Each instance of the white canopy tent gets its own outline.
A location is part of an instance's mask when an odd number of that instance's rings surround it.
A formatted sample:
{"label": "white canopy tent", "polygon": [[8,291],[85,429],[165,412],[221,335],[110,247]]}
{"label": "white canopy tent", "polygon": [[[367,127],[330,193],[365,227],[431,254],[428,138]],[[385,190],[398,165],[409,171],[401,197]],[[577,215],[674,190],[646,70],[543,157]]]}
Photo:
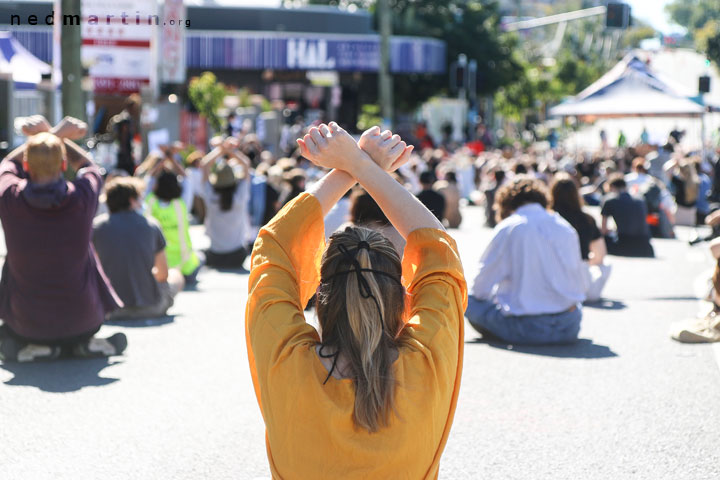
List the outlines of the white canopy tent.
{"label": "white canopy tent", "polygon": [[51,66],[35,57],[14,38],[10,32],[4,32],[0,31],[0,74],[4,74],[11,75],[13,80],[16,84],[16,88],[33,88],[42,81],[42,75],[50,74],[52,70]]}
{"label": "white canopy tent", "polygon": [[704,111],[704,107],[680,94],[672,87],[651,71],[647,64],[630,54],[598,80],[573,98],[550,109],[550,116],[571,116],[597,118],[642,117],[701,117]]}

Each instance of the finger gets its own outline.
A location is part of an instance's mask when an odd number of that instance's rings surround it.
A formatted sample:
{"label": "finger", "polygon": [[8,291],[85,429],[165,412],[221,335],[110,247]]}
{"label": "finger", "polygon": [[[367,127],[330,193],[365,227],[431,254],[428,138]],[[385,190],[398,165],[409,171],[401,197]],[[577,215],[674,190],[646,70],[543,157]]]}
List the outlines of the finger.
{"label": "finger", "polygon": [[328,126],[324,124],[322,124],[319,128],[319,130],[322,136],[326,138],[331,135],[331,132]]}
{"label": "finger", "polygon": [[305,135],[303,139],[307,147],[308,151],[310,155],[315,155],[319,153],[318,147],[310,133],[309,133]]}
{"label": "finger", "polygon": [[365,131],[363,135],[368,136],[379,136],[380,134],[380,127],[376,126],[373,126]]}
{"label": "finger", "polygon": [[343,130],[337,123],[333,121],[334,122],[330,122],[329,126],[332,132],[342,132]]}
{"label": "finger", "polygon": [[402,142],[401,137],[398,135],[394,135],[388,139],[384,142],[384,146],[391,148],[391,149],[394,148]]}
{"label": "finger", "polygon": [[404,151],[407,145],[403,142],[399,142],[395,145],[388,151],[387,156],[390,158],[398,158]]}
{"label": "finger", "polygon": [[323,147],[327,145],[327,141],[325,137],[321,134],[320,130],[316,128],[315,128],[311,130],[310,134],[315,143],[318,147]]}
{"label": "finger", "polygon": [[391,138],[393,135],[391,131],[387,130],[386,130],[381,133],[381,137],[383,140],[387,140]]}
{"label": "finger", "polygon": [[392,164],[391,171],[395,171],[396,170],[405,164],[411,159],[412,153],[415,147],[411,145],[406,147],[401,156]]}
{"label": "finger", "polygon": [[305,157],[309,157],[309,152],[306,143],[301,139],[297,139],[296,141],[298,144],[300,149],[301,155]]}

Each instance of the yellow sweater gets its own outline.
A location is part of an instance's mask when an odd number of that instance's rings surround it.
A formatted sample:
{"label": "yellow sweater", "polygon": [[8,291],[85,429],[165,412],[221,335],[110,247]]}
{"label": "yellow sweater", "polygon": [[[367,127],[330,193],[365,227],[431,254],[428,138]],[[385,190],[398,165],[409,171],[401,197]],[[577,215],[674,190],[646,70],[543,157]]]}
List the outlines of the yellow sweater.
{"label": "yellow sweater", "polygon": [[392,416],[389,426],[371,434],[353,425],[354,387],[352,380],[332,378],[324,385],[327,373],[314,348],[320,340],[316,330],[304,321],[303,308],[315,292],[319,282],[320,259],[325,247],[323,218],[320,204],[312,195],[302,194],[284,207],[260,232],[252,253],[246,320],[246,334],[249,362],[255,390],[266,426],[267,454],[274,479],[437,479],[440,458],[450,431],[459,392],[463,350],[463,316],[467,301],[466,285],[455,241],[443,231],[429,228],[416,230],[408,237],[403,259],[403,282],[409,294],[408,318],[401,334],[405,341],[393,366],[396,382],[395,406],[397,414]]}

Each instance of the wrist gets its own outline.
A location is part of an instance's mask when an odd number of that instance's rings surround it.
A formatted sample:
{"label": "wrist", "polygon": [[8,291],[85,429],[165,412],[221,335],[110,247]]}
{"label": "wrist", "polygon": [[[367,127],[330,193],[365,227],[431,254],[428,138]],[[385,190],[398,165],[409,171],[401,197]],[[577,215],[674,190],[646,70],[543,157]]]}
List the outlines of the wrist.
{"label": "wrist", "polygon": [[348,158],[348,162],[347,168],[342,168],[342,170],[346,172],[355,179],[358,179],[362,176],[366,175],[368,172],[373,170],[373,167],[379,168],[370,156],[365,151],[358,149],[353,155]]}

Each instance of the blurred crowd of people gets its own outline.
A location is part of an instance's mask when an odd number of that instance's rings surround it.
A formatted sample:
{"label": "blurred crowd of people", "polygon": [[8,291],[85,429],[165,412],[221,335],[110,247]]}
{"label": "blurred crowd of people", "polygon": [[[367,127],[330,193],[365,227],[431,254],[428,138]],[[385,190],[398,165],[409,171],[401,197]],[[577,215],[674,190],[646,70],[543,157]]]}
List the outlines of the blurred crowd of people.
{"label": "blurred crowd of people", "polygon": [[[20,122],[29,141],[4,158],[0,172],[0,212],[8,250],[0,286],[0,318],[4,319],[0,353],[7,361],[57,357],[65,351],[88,355],[121,354],[127,342],[122,333],[106,340],[94,337],[103,321],[164,316],[182,290],[196,283],[201,268],[242,269],[258,232],[285,204],[306,190],[326,172],[303,157],[296,141],[311,129],[300,121],[284,129],[282,147],[274,154],[251,130],[235,128],[231,117],[223,134],[211,139],[206,152],[177,143],[160,146],[141,162],[133,160],[128,142],[132,122],[121,115],[113,121],[123,145],[115,170],[103,172],[91,162],[91,156],[74,142],[85,137],[87,125],[69,117],[53,128],[42,116],[29,117]],[[409,161],[392,176],[414,194],[449,230],[462,226],[462,205],[484,207],[486,225],[495,231],[481,259],[467,315],[472,325],[484,335],[515,343],[561,343],[577,339],[584,301],[598,301],[612,270],[607,255],[654,257],[651,237],[673,238],[675,225],[720,224],[716,202],[720,201],[720,167],[711,154],[705,157],[683,151],[675,131],[664,145],[608,146],[606,140],[598,153],[565,151],[552,130],[547,139],[524,148],[519,145],[495,147],[489,131],[481,124],[473,141],[458,145],[447,138],[436,145],[421,123],[405,141],[416,148]],[[346,225],[363,225],[385,234],[402,256],[405,242],[370,195],[356,186],[325,216],[326,237]],[[192,225],[203,225],[210,247],[200,252],[193,243]],[[79,294],[85,307],[68,310],[59,307]],[[59,242],[60,255],[45,254],[49,240]],[[373,133],[391,141],[400,137],[374,126]],[[57,310],[67,317],[65,329],[55,313],[53,321],[42,318]],[[66,285],[80,284],[88,291],[68,293]],[[68,163],[75,175],[65,175]]]}

